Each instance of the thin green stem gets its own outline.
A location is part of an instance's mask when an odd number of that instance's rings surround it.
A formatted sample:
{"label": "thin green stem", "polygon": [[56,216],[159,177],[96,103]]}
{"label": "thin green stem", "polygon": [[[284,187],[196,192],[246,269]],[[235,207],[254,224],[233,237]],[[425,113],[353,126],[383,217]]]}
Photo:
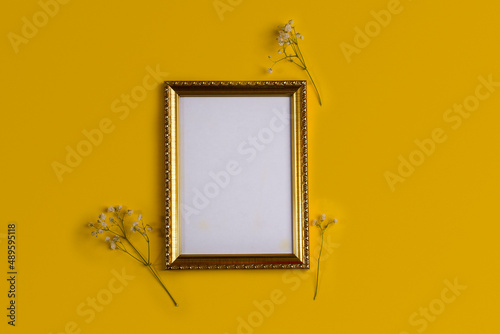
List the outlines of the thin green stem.
{"label": "thin green stem", "polygon": [[127,254],[142,264],[145,265],[145,263],[140,260],[129,252],[124,248],[123,249],[119,247],[118,247],[121,251]]}
{"label": "thin green stem", "polygon": [[296,65],[303,70],[305,70],[305,68],[300,64],[299,64],[292,60],[292,63]]}
{"label": "thin green stem", "polygon": [[127,242],[134,250],[140,257],[143,261],[143,264],[149,264],[149,263],[144,257],[131,242],[126,236],[125,238],[124,238]]}
{"label": "thin green stem", "polygon": [[[123,239],[127,241],[127,242],[141,258],[144,262],[144,264],[150,263],[144,258],[144,257],[131,242],[128,238],[125,231],[124,223],[125,213],[126,215],[125,211],[123,215],[120,219],[119,215],[117,215],[120,220],[122,225],[121,229],[124,235],[123,234]],[[149,246],[149,243],[148,244]]]}
{"label": "thin green stem", "polygon": [[142,264],[148,267],[148,268],[167,293],[171,299],[175,306],[179,306],[164,284],[154,268],[152,266],[150,260],[150,246],[149,237],[142,236],[147,241],[148,247],[148,258],[147,262],[142,254],[132,243],[128,238],[125,229],[124,224],[125,212],[122,217],[115,213],[115,214],[119,219],[122,225],[118,225],[123,233],[123,238],[130,246],[142,260],[142,261],[136,257],[126,250],[125,246],[123,246],[123,249],[119,247],[119,249],[128,254],[136,260]]}
{"label": "thin green stem", "polygon": [[110,229],[109,229],[105,231],[110,232],[117,236],[121,238],[124,238],[124,236],[118,233],[113,231]]}
{"label": "thin green stem", "polygon": [[298,44],[297,39],[295,39],[294,43],[290,44],[295,53],[297,57],[301,62],[303,66],[303,68],[307,73],[312,83],[317,94],[320,106],[322,105],[322,103],[319,91],[309,71],[305,62],[305,59],[301,52],[300,48]]}
{"label": "thin green stem", "polygon": [[293,49],[297,56],[297,57],[301,62],[303,66],[303,68],[307,73],[316,91],[318,98],[320,106],[322,105],[321,97],[320,96],[319,91],[306,65],[305,60],[300,50],[300,48],[298,45],[298,44],[293,43],[292,46]]}
{"label": "thin green stem", "polygon": [[[154,269],[149,261],[146,262],[145,258],[143,256],[134,246],[126,237],[125,239],[128,243],[143,260],[144,261],[143,264],[145,264],[150,270],[167,293],[176,307],[177,306],[179,305],[177,303],[166,287]],[[148,245],[149,247],[149,242]]]}
{"label": "thin green stem", "polygon": [[316,91],[318,98],[320,106],[322,105],[322,103],[318,88],[317,87],[308,69],[306,67],[305,69]]}
{"label": "thin green stem", "polygon": [[118,213],[115,212],[115,215],[118,219],[121,224],[120,226],[120,224],[116,224],[120,229],[122,232],[124,236],[125,239],[126,237],[126,235],[124,227],[124,218],[126,213],[123,214],[123,217],[120,217]]}
{"label": "thin green stem", "polygon": [[177,303],[166,287],[159,276],[156,272],[156,270],[150,265],[152,264],[149,264],[147,265],[151,272],[156,278],[161,285],[167,293],[176,307],[179,305]]}
{"label": "thin green stem", "polygon": [[324,235],[324,231],[325,230],[321,229],[321,245],[319,254],[318,259],[317,271],[316,280],[316,285],[315,292],[313,300],[316,300],[317,295],[318,291],[319,280],[320,266],[320,261],[323,247]]}
{"label": "thin green stem", "polygon": [[[283,61],[284,60],[294,61],[290,59],[293,58],[299,58],[295,55],[286,55],[286,56],[275,61],[274,60],[270,60],[273,61],[273,65],[271,66],[273,66],[279,62]],[[298,64],[297,64],[297,65],[301,66]]]}
{"label": "thin green stem", "polygon": [[292,48],[304,67],[305,69],[306,67],[305,60],[300,50],[300,48],[297,43],[293,43],[291,44]]}
{"label": "thin green stem", "polygon": [[150,263],[150,247],[149,236],[147,240],[148,248],[148,263]]}

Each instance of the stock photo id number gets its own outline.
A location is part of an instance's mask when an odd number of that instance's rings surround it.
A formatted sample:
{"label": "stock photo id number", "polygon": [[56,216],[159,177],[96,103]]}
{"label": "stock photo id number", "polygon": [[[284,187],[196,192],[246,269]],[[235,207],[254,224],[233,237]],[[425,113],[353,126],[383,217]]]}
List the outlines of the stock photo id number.
{"label": "stock photo id number", "polygon": [[17,269],[16,246],[16,223],[9,223],[7,226],[7,232],[6,236],[7,246],[7,260],[8,268],[6,273],[7,275],[8,288],[7,295],[9,303],[7,309],[8,313],[7,316],[9,325],[14,326],[16,325],[17,307],[17,296],[16,298],[17,290],[17,276],[18,274]]}

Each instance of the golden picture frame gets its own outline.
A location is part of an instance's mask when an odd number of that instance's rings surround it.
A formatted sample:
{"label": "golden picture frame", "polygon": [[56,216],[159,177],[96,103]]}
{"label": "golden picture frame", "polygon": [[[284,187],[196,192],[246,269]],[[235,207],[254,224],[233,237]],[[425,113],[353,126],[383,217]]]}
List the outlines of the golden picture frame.
{"label": "golden picture frame", "polygon": [[307,143],[307,105],[305,81],[166,81],[165,86],[165,206],[166,228],[166,269],[309,269]]}

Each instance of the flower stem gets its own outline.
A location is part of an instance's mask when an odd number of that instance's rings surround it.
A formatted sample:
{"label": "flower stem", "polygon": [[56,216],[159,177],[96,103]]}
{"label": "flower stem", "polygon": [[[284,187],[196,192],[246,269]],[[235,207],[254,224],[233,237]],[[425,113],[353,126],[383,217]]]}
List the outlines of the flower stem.
{"label": "flower stem", "polygon": [[303,69],[306,71],[316,91],[318,98],[320,106],[322,105],[321,97],[320,96],[319,91],[306,65],[304,57],[301,52],[297,41],[295,41],[291,46],[297,56],[297,58],[301,61]]}
{"label": "flower stem", "polygon": [[316,280],[316,285],[315,292],[313,300],[316,300],[317,295],[318,291],[319,280],[320,266],[320,261],[323,247],[324,235],[324,231],[322,228],[321,233],[321,245],[319,254],[318,259],[317,271]]}
{"label": "flower stem", "polygon": [[147,266],[150,270],[152,274],[156,277],[157,280],[161,285],[167,293],[176,307],[179,305],[177,303],[166,287],[159,276],[156,272],[156,270],[152,267],[150,263],[148,263]]}
{"label": "flower stem", "polygon": [[[151,272],[167,293],[176,307],[177,306],[179,305],[177,303],[166,287],[154,269],[151,265],[151,263],[147,261],[146,260],[142,254],[138,251],[130,241],[128,238],[124,238],[128,243],[141,258],[142,259],[142,263],[148,267]],[[148,245],[149,247],[149,242]]]}
{"label": "flower stem", "polygon": [[148,245],[148,264],[150,261],[150,245],[149,240],[147,241]]}
{"label": "flower stem", "polygon": [[[150,260],[150,242],[149,237],[143,236],[146,241],[148,245],[148,257],[147,261],[142,254],[132,243],[128,238],[126,233],[124,224],[125,212],[121,218],[116,212],[115,214],[121,222],[121,227],[119,224],[118,226],[123,233],[123,238],[130,246],[140,258],[140,259],[134,256],[123,247],[124,249],[119,248],[125,252],[133,258],[144,265],[148,267],[148,268],[167,293],[171,299],[175,306],[179,306],[164,284],[156,271],[152,266]],[[144,223],[143,226],[144,228]]]}
{"label": "flower stem", "polygon": [[320,106],[322,105],[322,103],[321,99],[320,94],[316,85],[312,77],[312,76],[307,68],[307,66],[305,69],[315,89],[317,94]]}
{"label": "flower stem", "polygon": [[[122,250],[122,248],[118,246],[119,249],[125,253],[129,255],[140,263],[143,264],[144,264],[141,260],[134,256],[124,248]],[[124,247],[123,245],[122,247]]]}

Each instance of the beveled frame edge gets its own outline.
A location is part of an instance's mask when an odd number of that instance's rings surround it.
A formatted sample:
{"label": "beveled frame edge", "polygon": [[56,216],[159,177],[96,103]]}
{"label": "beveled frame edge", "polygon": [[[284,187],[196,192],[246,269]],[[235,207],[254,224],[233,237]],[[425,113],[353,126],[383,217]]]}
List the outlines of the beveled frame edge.
{"label": "beveled frame edge", "polygon": [[[165,220],[166,258],[165,269],[169,270],[184,269],[310,269],[309,248],[308,173],[307,126],[307,81],[294,80],[292,81],[166,81],[164,89],[165,95],[164,111],[165,123]],[[177,129],[179,107],[178,103],[179,91],[190,93],[186,95],[205,95],[209,92],[225,95],[255,94],[259,93],[275,95],[290,93],[291,100],[291,132],[292,157],[293,229],[293,254],[209,255],[198,256],[185,255],[180,258],[179,249],[174,245],[180,245],[180,239],[172,226],[175,222],[178,229],[179,202],[177,199],[179,187],[178,182],[177,144],[179,137]]]}

